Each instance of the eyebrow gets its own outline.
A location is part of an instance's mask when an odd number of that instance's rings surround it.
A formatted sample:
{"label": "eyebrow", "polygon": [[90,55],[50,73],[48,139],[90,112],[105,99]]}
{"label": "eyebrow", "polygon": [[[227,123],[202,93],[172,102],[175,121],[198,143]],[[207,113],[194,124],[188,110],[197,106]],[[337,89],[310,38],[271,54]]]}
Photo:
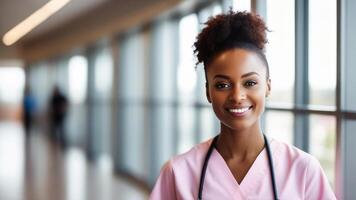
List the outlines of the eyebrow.
{"label": "eyebrow", "polygon": [[[259,74],[255,72],[250,72],[245,74],[244,74],[240,77],[244,78],[250,76],[255,75],[259,76]],[[215,75],[214,78],[214,79],[219,78],[228,79],[229,81],[230,77],[229,76],[218,74],[219,75]]]}
{"label": "eyebrow", "polygon": [[247,73],[241,76],[242,78],[250,76],[255,75],[259,76],[259,74],[255,72],[250,72],[248,73]]}

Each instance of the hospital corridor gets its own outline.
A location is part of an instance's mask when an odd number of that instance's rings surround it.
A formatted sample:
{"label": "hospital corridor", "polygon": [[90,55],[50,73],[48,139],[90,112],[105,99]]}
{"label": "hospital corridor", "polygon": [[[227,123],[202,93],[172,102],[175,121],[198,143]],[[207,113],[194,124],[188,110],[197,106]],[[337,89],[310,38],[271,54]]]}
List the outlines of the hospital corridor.
{"label": "hospital corridor", "polygon": [[[326,191],[341,200],[356,200],[356,156],[356,82],[355,35],[356,1],[351,0],[93,0],[0,0],[0,200],[161,200],[175,195],[175,199],[196,198],[201,195],[214,195],[236,199],[247,199],[255,197],[239,190],[248,182],[247,191],[256,191],[289,199],[289,188],[301,189],[310,183],[319,194]],[[225,148],[249,152],[245,171],[234,168],[240,160],[235,157],[236,163],[228,162],[232,157]],[[226,174],[231,178],[233,187],[222,184]],[[307,178],[293,179],[288,169]],[[237,147],[226,136],[228,131],[239,133],[232,136]],[[279,181],[288,174],[295,183]],[[257,171],[269,165],[269,173]],[[256,186],[264,177],[267,184]],[[316,172],[308,177],[307,169]],[[250,133],[249,137],[242,137],[240,133]],[[236,192],[235,196],[226,191],[230,189]],[[262,88],[263,92],[257,94],[257,88]],[[308,199],[304,192],[301,199]],[[258,65],[267,67],[258,70]],[[253,59],[244,56],[252,55]],[[298,162],[298,154],[302,161]]]}
{"label": "hospital corridor", "polygon": [[24,131],[22,124],[15,121],[2,121],[0,124],[0,163],[2,163],[0,170],[0,199],[6,199],[21,200],[25,199],[32,200],[42,200],[51,199],[55,200],[66,199],[70,200],[109,199],[148,199],[148,191],[143,187],[124,176],[115,174],[112,167],[112,163],[106,158],[102,158],[94,163],[90,163],[85,156],[85,154],[80,148],[72,148],[64,149],[58,144],[51,140],[45,135],[39,131],[34,130],[31,134],[27,136]]}

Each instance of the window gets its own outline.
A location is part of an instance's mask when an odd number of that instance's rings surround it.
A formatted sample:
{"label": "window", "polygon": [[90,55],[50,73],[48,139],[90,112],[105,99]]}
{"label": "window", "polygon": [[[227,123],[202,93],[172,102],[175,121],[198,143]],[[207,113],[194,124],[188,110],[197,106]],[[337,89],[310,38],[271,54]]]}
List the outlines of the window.
{"label": "window", "polygon": [[120,44],[119,72],[119,80],[118,84],[119,92],[119,120],[118,131],[120,135],[119,150],[120,151],[122,168],[136,176],[145,179],[147,178],[147,155],[146,147],[148,134],[146,134],[145,117],[145,106],[144,102],[145,98],[145,46],[143,33],[135,31],[123,37]]}
{"label": "window", "polygon": [[320,115],[314,115],[314,114],[309,117],[310,123],[310,128],[309,133],[310,131],[309,139],[310,143],[309,145],[310,153],[314,155],[318,159],[322,166],[332,186],[334,186],[335,168],[336,143],[336,119],[334,116]]}
{"label": "window", "polygon": [[293,144],[293,132],[294,134],[293,128],[293,124],[294,118],[293,113],[284,111],[274,111],[270,110],[265,112],[266,125],[265,131],[267,136],[283,141],[290,144]]}
{"label": "window", "polygon": [[269,98],[269,105],[285,105],[291,107],[294,101],[294,86],[295,46],[294,44],[295,38],[294,34],[295,30],[294,0],[267,0],[267,26],[270,31],[267,35],[268,42],[266,48],[266,55],[269,63],[271,83],[272,87],[271,94]]}
{"label": "window", "polygon": [[192,14],[182,18],[179,23],[179,52],[178,75],[178,85],[179,99],[186,102],[193,101],[195,96],[194,91],[196,87],[197,78],[195,73],[194,68],[196,61],[193,53],[193,49],[192,45],[194,44],[196,35],[198,34],[198,20],[196,14]]}
{"label": "window", "polygon": [[92,147],[93,152],[99,153],[101,157],[111,155],[111,142],[110,142],[112,130],[112,113],[111,102],[113,78],[113,63],[110,48],[105,44],[98,47],[93,55],[94,59],[92,67],[95,68],[90,72],[94,72],[93,76],[94,80],[93,88],[88,90],[93,92],[94,97],[92,102],[90,101],[91,105],[90,105],[93,109],[93,115],[90,116],[91,124],[90,122],[92,134],[89,135],[92,137],[91,149]]}
{"label": "window", "polygon": [[152,158],[150,162],[150,171],[149,180],[152,184],[155,182],[161,168],[165,162],[175,154],[176,150],[175,135],[176,131],[174,125],[176,124],[174,115],[176,107],[174,105],[176,94],[176,81],[174,81],[176,78],[176,65],[175,61],[177,57],[177,48],[175,48],[177,42],[176,38],[178,35],[178,23],[174,20],[168,20],[166,21],[160,21],[155,24],[152,31],[150,58],[151,60],[149,68],[149,90],[148,97],[150,100],[148,111],[149,115],[149,125],[147,133],[150,137],[150,155],[155,155],[153,160]]}
{"label": "window", "polygon": [[215,114],[210,106],[208,107],[206,107],[199,109],[199,117],[200,121],[196,123],[199,127],[198,132],[200,135],[199,141],[206,141],[206,140],[211,138],[219,133],[220,127],[220,123],[218,119],[216,118]]}
{"label": "window", "polygon": [[111,57],[111,53],[109,48],[105,48],[99,50],[97,55],[96,56],[94,66],[95,64],[95,73],[94,71],[95,77],[95,85],[96,97],[101,98],[109,98],[111,93],[113,77],[113,62]]}
{"label": "window", "polygon": [[[266,52],[270,67],[272,86],[271,95],[267,104],[266,121],[266,132],[278,138],[293,144],[317,157],[331,182],[333,185],[335,174],[336,130],[337,112],[326,110],[319,106],[335,106],[336,70],[336,0],[320,1],[306,1],[308,2],[289,0],[269,0],[267,4],[267,25],[271,31],[268,35],[269,43]],[[286,136],[284,132],[289,132]]]}
{"label": "window", "polygon": [[0,103],[7,104],[7,105],[16,104],[21,104],[21,102],[23,94],[22,92],[24,88],[25,84],[25,74],[23,69],[19,67],[4,67],[0,66]]}
{"label": "window", "polygon": [[251,0],[232,0],[232,7],[234,11],[250,11],[251,9]]}
{"label": "window", "polygon": [[52,75],[50,67],[44,62],[44,63],[37,64],[35,65],[31,65],[31,70],[30,70],[28,79],[30,88],[37,102],[37,111],[41,114],[45,114],[47,111],[48,101],[53,89]]}
{"label": "window", "polygon": [[192,105],[196,97],[195,93],[197,82],[197,75],[194,69],[195,63],[196,61],[193,53],[193,49],[192,45],[194,44],[196,35],[198,34],[198,19],[196,14],[191,14],[182,18],[179,23],[179,56],[177,84],[178,88],[178,98],[179,104],[177,112],[178,112],[178,128],[179,132],[178,141],[178,153],[182,153],[186,151],[195,144],[196,133],[194,128],[195,120],[195,110]]}
{"label": "window", "polygon": [[87,85],[87,70],[88,64],[86,58],[82,56],[76,55],[78,56],[73,56],[69,61],[69,97],[72,103],[78,104],[79,103],[83,103],[86,97]]}
{"label": "window", "polygon": [[66,126],[67,131],[65,136],[71,145],[80,145],[84,141],[84,137],[87,132],[86,130],[87,126],[87,111],[85,103],[87,95],[87,90],[88,68],[88,63],[87,58],[81,55],[74,55],[69,59],[68,66],[68,76],[69,86],[68,90],[69,94],[69,100],[72,105],[69,110]]}
{"label": "window", "polygon": [[336,16],[336,0],[313,0],[309,2],[309,52],[309,78],[310,104],[335,107],[336,93],[336,38],[337,29]]}

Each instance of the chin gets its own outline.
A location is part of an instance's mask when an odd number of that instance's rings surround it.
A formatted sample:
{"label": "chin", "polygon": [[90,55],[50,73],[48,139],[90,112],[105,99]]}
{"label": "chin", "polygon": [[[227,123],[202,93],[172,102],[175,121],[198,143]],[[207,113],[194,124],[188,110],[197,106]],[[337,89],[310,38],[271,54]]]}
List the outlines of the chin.
{"label": "chin", "polygon": [[243,131],[248,129],[254,126],[253,125],[252,123],[223,123],[225,127],[226,127],[232,130],[237,131]]}
{"label": "chin", "polygon": [[244,131],[253,128],[257,126],[259,126],[259,120],[257,119],[245,119],[243,120],[220,120],[222,125],[229,129],[236,131]]}

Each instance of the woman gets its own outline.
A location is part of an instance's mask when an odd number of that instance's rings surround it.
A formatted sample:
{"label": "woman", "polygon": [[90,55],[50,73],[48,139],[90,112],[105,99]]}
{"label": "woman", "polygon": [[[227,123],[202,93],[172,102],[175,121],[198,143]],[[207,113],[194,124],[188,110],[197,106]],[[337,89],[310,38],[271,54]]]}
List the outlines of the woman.
{"label": "woman", "polygon": [[228,199],[331,199],[336,199],[324,173],[318,161],[310,155],[292,146],[273,139],[267,139],[261,130],[260,118],[264,111],[266,98],[270,94],[271,86],[268,64],[264,52],[264,47],[266,43],[266,26],[262,19],[252,13],[231,11],[227,14],[222,14],[210,19],[206,24],[207,25],[198,36],[194,46],[198,61],[204,64],[206,80],[206,92],[207,98],[221,124],[221,133],[214,138],[199,144],[186,153],[172,158],[163,168],[150,197],[151,200],[190,199],[209,199],[213,200]]}

